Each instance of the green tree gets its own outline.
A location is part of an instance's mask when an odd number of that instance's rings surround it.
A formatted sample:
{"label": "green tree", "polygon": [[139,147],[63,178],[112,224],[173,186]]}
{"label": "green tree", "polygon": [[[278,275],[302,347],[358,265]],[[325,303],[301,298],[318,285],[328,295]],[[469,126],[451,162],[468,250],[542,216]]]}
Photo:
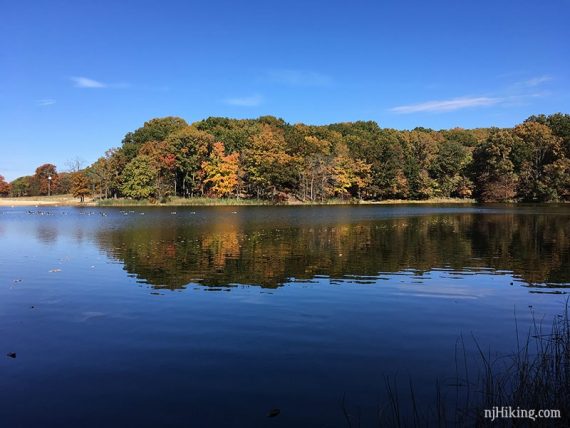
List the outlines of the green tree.
{"label": "green tree", "polygon": [[145,122],[143,126],[132,132],[127,133],[124,138],[122,144],[122,149],[126,157],[129,161],[133,159],[144,144],[150,141],[162,142],[170,135],[175,132],[188,126],[188,124],[185,120],[178,117],[165,117],[163,118],[155,118]]}
{"label": "green tree", "polygon": [[153,161],[149,156],[141,155],[136,157],[126,165],[122,175],[122,180],[121,191],[124,196],[136,199],[143,199],[157,196],[156,195],[156,171],[153,167]]}
{"label": "green tree", "polygon": [[30,196],[31,183],[34,177],[28,176],[24,176],[18,178],[11,182],[11,192],[12,196],[20,197],[25,196]]}
{"label": "green tree", "polygon": [[228,152],[240,152],[245,148],[252,137],[259,132],[262,125],[258,120],[250,119],[232,119],[221,117],[210,117],[206,119],[195,123],[192,126],[197,129],[213,136],[215,140],[223,143],[225,148]]}

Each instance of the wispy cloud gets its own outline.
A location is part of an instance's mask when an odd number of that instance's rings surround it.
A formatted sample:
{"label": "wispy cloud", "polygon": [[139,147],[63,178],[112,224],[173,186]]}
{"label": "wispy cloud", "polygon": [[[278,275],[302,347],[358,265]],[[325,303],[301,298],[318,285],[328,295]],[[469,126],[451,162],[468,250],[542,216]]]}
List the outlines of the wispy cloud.
{"label": "wispy cloud", "polygon": [[518,85],[528,87],[535,87],[540,85],[546,82],[553,80],[552,76],[548,75],[541,75],[543,76],[538,76],[530,79],[519,82],[518,81]]}
{"label": "wispy cloud", "polygon": [[108,84],[89,78],[85,77],[71,77],[72,82],[73,82],[75,87],[82,88],[104,88],[108,87]]}
{"label": "wispy cloud", "polygon": [[45,107],[50,106],[56,104],[56,100],[54,99],[40,99],[35,101],[36,105],[36,106]]}
{"label": "wispy cloud", "polygon": [[462,97],[445,100],[436,100],[413,104],[399,106],[388,109],[392,112],[402,114],[406,114],[422,112],[449,112],[467,108],[489,106],[498,104],[504,101],[504,98],[498,97]]}
{"label": "wispy cloud", "polygon": [[306,70],[284,69],[272,70],[267,73],[267,77],[271,82],[284,84],[292,86],[328,86],[332,84],[333,80],[330,76],[320,73]]}
{"label": "wispy cloud", "polygon": [[69,77],[75,87],[79,88],[96,89],[106,88],[115,89],[120,89],[131,88],[131,84],[123,82],[115,83],[111,83],[103,82],[86,77],[81,76],[79,77]]}
{"label": "wispy cloud", "polygon": [[245,107],[252,107],[259,106],[263,101],[263,96],[255,94],[255,95],[243,97],[229,98],[223,100],[224,103],[229,105]]}

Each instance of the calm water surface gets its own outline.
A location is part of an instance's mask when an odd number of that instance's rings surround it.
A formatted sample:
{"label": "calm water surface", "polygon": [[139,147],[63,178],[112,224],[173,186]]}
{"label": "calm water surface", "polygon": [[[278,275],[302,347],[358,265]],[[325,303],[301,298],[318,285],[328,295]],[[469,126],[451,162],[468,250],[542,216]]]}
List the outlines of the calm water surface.
{"label": "calm water surface", "polygon": [[[0,426],[153,427],[157,426],[218,427],[346,427],[340,402],[344,395],[350,411],[360,413],[364,425],[374,423],[377,406],[385,400],[385,376],[394,376],[406,388],[412,378],[420,400],[432,400],[436,377],[444,382],[453,374],[455,344],[459,335],[475,335],[480,343],[498,353],[511,351],[515,343],[514,310],[521,329],[529,325],[532,312],[548,321],[561,312],[570,282],[570,211],[566,206],[453,206],[223,207],[108,209],[39,208],[0,208]],[[278,417],[266,418],[272,408],[282,409]],[[4,355],[16,351],[15,360]]]}

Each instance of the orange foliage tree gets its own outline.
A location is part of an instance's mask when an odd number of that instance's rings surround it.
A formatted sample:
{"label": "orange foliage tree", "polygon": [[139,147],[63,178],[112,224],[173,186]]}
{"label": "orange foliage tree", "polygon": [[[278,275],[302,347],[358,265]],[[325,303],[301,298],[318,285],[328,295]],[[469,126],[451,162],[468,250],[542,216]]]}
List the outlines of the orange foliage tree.
{"label": "orange foliage tree", "polygon": [[0,176],[0,196],[7,196],[11,191],[11,185],[5,181],[4,177],[1,174]]}
{"label": "orange foliage tree", "polygon": [[43,195],[54,194],[57,192],[58,186],[59,176],[57,172],[56,166],[52,164],[43,164],[36,169],[34,177],[34,187],[36,187],[38,194]]}
{"label": "orange foliage tree", "polygon": [[79,171],[71,173],[71,190],[74,197],[80,198],[81,203],[83,203],[86,196],[91,194],[90,184],[89,178],[86,176],[85,171]]}
{"label": "orange foliage tree", "polygon": [[225,149],[224,144],[220,142],[216,142],[213,146],[212,152],[210,154],[208,160],[202,163],[202,167],[205,178],[204,182],[208,188],[208,192],[213,196],[220,197],[228,196],[234,192],[238,184],[239,156],[237,152],[225,156]]}

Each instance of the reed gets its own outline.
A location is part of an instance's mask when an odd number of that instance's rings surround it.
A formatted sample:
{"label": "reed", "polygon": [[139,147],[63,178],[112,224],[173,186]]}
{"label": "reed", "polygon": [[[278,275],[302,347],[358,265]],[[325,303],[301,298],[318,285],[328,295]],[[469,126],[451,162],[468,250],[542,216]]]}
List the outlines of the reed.
{"label": "reed", "polygon": [[[516,348],[510,355],[497,355],[489,350],[485,351],[473,335],[468,342],[474,346],[475,353],[468,353],[466,339],[462,335],[456,343],[454,376],[444,381],[437,379],[435,383],[435,395],[432,402],[419,404],[412,379],[404,389],[397,377],[386,377],[385,386],[387,399],[378,407],[377,420],[378,427],[516,427],[568,427],[570,420],[570,334],[569,301],[567,300],[562,313],[547,324],[537,320],[533,312],[531,325],[525,334],[521,334],[515,317]],[[493,421],[485,416],[485,409],[510,408],[514,409],[535,410],[560,410],[560,418],[537,418],[533,420],[526,418],[498,418]],[[343,398],[342,409],[348,427],[361,426],[360,416],[351,415]]]}

